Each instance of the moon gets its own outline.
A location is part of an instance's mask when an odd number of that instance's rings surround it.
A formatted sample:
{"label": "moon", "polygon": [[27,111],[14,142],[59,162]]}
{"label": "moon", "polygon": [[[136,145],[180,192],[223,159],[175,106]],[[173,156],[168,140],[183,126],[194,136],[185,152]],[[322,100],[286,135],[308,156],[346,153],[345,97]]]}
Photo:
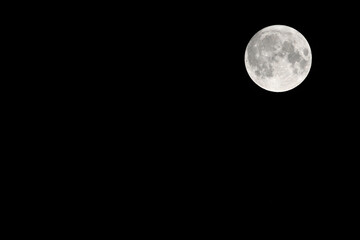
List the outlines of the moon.
{"label": "moon", "polygon": [[302,83],[309,74],[312,62],[312,53],[309,44],[303,35],[293,28],[283,25],[273,25],[262,29],[255,34],[248,43],[245,53],[245,63],[246,69],[250,77],[257,85],[266,90],[274,92],[284,92],[293,89]]}

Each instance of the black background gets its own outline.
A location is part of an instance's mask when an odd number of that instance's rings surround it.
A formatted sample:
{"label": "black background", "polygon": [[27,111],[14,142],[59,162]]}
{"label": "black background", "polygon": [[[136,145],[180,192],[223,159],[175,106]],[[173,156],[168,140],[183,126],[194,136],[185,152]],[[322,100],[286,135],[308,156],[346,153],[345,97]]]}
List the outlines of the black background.
{"label": "black background", "polygon": [[[29,68],[40,75],[25,73],[24,81],[27,94],[21,105],[28,105],[29,114],[16,108],[24,116],[19,118],[19,126],[32,132],[14,136],[29,145],[29,152],[20,147],[13,152],[34,156],[42,155],[47,161],[36,166],[31,160],[28,164],[50,175],[57,171],[61,172],[60,182],[67,180],[76,193],[86,195],[83,191],[91,194],[78,204],[86,207],[89,199],[102,198],[107,207],[110,199],[122,208],[141,212],[133,217],[152,223],[154,216],[167,220],[182,215],[187,219],[202,222],[201,218],[209,218],[230,213],[230,219],[238,219],[246,208],[254,220],[262,213],[271,216],[277,216],[276,204],[296,211],[295,215],[315,216],[307,206],[317,210],[315,215],[330,216],[331,199],[343,198],[345,203],[340,212],[353,200],[358,176],[356,164],[358,123],[357,110],[357,32],[355,9],[351,4],[337,5],[325,4],[318,8],[311,2],[257,2],[253,4],[216,2],[207,1],[186,3],[136,3],[130,7],[109,6],[87,9],[87,2],[76,9],[66,6],[66,10],[72,11],[76,19],[68,18],[67,14],[56,17],[63,32],[50,21],[46,29],[40,28],[37,34],[31,24],[30,33],[20,39],[19,47],[33,37],[37,44],[25,46],[35,53],[26,55],[32,63]],[[300,31],[310,43],[313,58],[311,71],[303,83],[293,90],[282,93],[272,93],[258,87],[247,74],[244,63],[245,46],[259,29],[275,24],[287,25]],[[39,24],[33,24],[36,28],[49,19],[39,17]],[[39,48],[44,48],[45,56],[38,54]],[[36,57],[47,64],[37,65]],[[49,178],[40,177],[40,182],[49,182]],[[130,201],[129,205],[118,204],[124,200]],[[61,161],[53,163],[52,159],[58,157]],[[73,206],[74,193],[69,200]],[[56,34],[50,36],[48,28]],[[169,215],[162,217],[161,210]],[[38,99],[35,103],[27,100]],[[108,193],[121,196],[112,197]],[[72,181],[71,175],[78,180]]]}
{"label": "black background", "polygon": [[[358,119],[357,115],[356,16],[351,5],[333,5],[327,3],[318,8],[311,2],[255,2],[251,4],[206,1],[186,3],[139,2],[130,7],[107,6],[100,10],[96,4],[90,12],[83,7],[89,3],[74,11],[77,21],[69,21],[70,28],[64,27],[66,34],[56,34],[59,44],[49,47],[51,56],[53,48],[67,53],[59,61],[59,73],[50,70],[45,82],[61,93],[57,98],[61,110],[41,96],[39,102],[47,102],[49,108],[40,110],[46,116],[39,121],[39,125],[51,125],[44,140],[54,145],[50,138],[57,137],[56,151],[41,144],[40,148],[61,156],[61,166],[79,179],[79,184],[70,183],[79,194],[87,190],[107,203],[111,199],[123,208],[140,213],[132,216],[153,224],[153,216],[166,220],[179,216],[186,218],[186,222],[201,222],[204,217],[211,221],[216,215],[232,215],[224,220],[236,219],[247,211],[254,220],[261,215],[278,216],[278,208],[292,211],[283,217],[287,219],[294,215],[314,216],[313,208],[319,216],[330,216],[331,199],[344,198],[346,207],[356,192],[353,187],[358,177],[356,165]],[[312,50],[312,67],[306,80],[295,89],[282,93],[273,93],[260,88],[248,76],[244,63],[245,49],[252,36],[262,28],[276,24],[288,25],[300,31],[308,41]],[[64,75],[55,84],[51,83],[51,75],[60,73]],[[45,83],[40,90],[53,95]],[[124,199],[130,201],[129,205],[120,205]],[[110,193],[121,197],[108,197]],[[47,109],[55,113],[52,117]],[[93,187],[100,189],[101,195]]]}

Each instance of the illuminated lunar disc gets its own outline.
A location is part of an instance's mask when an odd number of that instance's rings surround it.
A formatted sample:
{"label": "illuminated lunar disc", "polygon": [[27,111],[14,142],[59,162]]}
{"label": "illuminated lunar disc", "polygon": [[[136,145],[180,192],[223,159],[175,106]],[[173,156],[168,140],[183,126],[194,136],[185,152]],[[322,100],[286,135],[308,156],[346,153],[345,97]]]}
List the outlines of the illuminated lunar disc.
{"label": "illuminated lunar disc", "polygon": [[245,53],[245,65],[250,78],[260,87],[269,91],[276,92],[282,92],[290,90],[302,83],[307,76],[310,70],[312,62],[312,53],[308,42],[302,34],[296,30],[290,27],[282,25],[274,25],[265,28],[256,33],[251,39],[247,46]]}

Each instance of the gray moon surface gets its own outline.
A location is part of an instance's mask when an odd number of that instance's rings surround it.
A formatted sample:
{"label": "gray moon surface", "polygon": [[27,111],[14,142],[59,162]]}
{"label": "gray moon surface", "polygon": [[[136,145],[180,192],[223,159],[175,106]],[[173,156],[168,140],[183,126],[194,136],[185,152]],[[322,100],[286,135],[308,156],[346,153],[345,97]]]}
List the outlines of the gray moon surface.
{"label": "gray moon surface", "polygon": [[274,92],[284,92],[293,89],[303,82],[308,75],[309,74],[312,62],[312,53],[309,44],[303,35],[293,28],[283,25],[273,25],[262,29],[253,36],[246,47],[245,56],[245,63],[246,69],[250,77],[257,85],[266,90]]}

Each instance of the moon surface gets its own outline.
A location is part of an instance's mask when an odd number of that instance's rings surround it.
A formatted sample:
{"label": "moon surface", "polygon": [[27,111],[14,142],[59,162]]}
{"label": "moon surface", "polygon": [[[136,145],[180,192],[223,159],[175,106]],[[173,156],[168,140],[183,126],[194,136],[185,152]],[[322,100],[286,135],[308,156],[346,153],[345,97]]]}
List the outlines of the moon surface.
{"label": "moon surface", "polygon": [[247,46],[245,53],[245,63],[246,69],[250,77],[257,85],[266,90],[274,92],[282,92],[290,90],[302,83],[307,76],[310,70],[312,62],[312,53],[309,44],[303,35],[293,28],[282,25],[274,25],[262,29],[253,36]]}

